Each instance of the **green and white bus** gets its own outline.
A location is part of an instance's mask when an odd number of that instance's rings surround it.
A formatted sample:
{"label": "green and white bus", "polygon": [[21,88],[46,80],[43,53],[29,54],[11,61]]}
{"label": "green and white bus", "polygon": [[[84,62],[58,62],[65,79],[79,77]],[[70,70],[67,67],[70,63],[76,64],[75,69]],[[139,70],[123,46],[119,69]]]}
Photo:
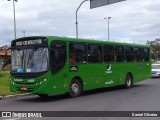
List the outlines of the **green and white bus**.
{"label": "green and white bus", "polygon": [[151,74],[150,47],[145,45],[132,44],[124,43],[111,42],[96,40],[92,40],[71,38],[50,36],[36,36],[32,37],[27,37],[16,39],[11,42],[12,57],[10,82],[11,82],[10,88],[12,92],[19,92],[36,94],[42,97],[46,96],[50,94],[60,94],[67,93],[71,97],[76,97],[81,95],[83,91],[107,87],[123,85],[126,88],[130,88],[134,83],[150,78]]}

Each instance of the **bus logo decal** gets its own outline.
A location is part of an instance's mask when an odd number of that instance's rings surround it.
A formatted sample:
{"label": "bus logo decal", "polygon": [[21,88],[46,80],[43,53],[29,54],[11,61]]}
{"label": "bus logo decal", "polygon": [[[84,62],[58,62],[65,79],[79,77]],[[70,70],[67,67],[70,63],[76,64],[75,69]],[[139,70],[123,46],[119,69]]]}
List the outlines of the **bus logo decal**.
{"label": "bus logo decal", "polygon": [[111,71],[112,67],[113,66],[109,65],[106,67],[106,73],[112,73],[112,69]]}
{"label": "bus logo decal", "polygon": [[107,82],[105,82],[106,86],[107,84],[111,84],[115,83],[111,80]]}

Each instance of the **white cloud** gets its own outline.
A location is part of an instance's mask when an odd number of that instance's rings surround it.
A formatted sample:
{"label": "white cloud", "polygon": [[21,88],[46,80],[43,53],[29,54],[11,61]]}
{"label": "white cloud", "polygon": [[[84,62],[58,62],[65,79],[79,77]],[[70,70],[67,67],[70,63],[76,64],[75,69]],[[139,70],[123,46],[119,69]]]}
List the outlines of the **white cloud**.
{"label": "white cloud", "polygon": [[[160,13],[160,0],[129,0],[114,4],[93,9],[88,8],[90,7],[89,2],[84,3],[81,7],[78,13],[79,31],[79,36],[82,38],[87,38],[98,39],[102,40],[107,39],[107,20],[104,20],[104,16],[105,17],[111,16],[110,23],[110,34],[111,40],[116,41],[125,42],[129,42],[133,43],[134,41],[137,43],[145,44],[147,40],[153,40],[160,37],[160,23],[159,19]],[[77,8],[82,1],[83,0],[46,0],[48,1],[40,0],[36,0],[32,1],[28,0],[20,0],[14,4],[16,4],[16,12],[17,34],[18,37],[23,37],[23,31],[25,30],[27,36],[34,35],[45,35],[64,36],[68,36],[75,37],[75,12]],[[13,10],[11,1],[4,0],[0,0],[0,46],[6,44],[10,44],[10,41],[14,38],[13,29]]]}

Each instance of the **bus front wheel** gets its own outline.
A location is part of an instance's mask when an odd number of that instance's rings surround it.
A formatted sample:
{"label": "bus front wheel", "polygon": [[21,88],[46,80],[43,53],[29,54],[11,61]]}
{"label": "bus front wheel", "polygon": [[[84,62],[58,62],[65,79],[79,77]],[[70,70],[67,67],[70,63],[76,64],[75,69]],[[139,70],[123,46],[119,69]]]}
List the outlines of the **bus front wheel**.
{"label": "bus front wheel", "polygon": [[127,74],[125,80],[125,88],[127,88],[127,89],[131,87],[132,87],[133,83],[133,79],[131,74]]}
{"label": "bus front wheel", "polygon": [[70,87],[69,96],[73,98],[73,97],[77,97],[81,95],[82,91],[82,86],[79,80],[76,79],[72,80],[72,81],[70,85]]}

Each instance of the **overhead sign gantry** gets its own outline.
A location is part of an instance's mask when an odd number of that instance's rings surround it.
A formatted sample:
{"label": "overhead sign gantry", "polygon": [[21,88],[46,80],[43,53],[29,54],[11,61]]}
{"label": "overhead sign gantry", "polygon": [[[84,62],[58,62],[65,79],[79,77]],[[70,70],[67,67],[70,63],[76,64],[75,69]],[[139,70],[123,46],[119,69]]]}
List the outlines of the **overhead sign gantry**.
{"label": "overhead sign gantry", "polygon": [[126,1],[124,0],[90,0],[90,8],[93,9],[94,8],[103,6],[115,3],[123,1]]}

